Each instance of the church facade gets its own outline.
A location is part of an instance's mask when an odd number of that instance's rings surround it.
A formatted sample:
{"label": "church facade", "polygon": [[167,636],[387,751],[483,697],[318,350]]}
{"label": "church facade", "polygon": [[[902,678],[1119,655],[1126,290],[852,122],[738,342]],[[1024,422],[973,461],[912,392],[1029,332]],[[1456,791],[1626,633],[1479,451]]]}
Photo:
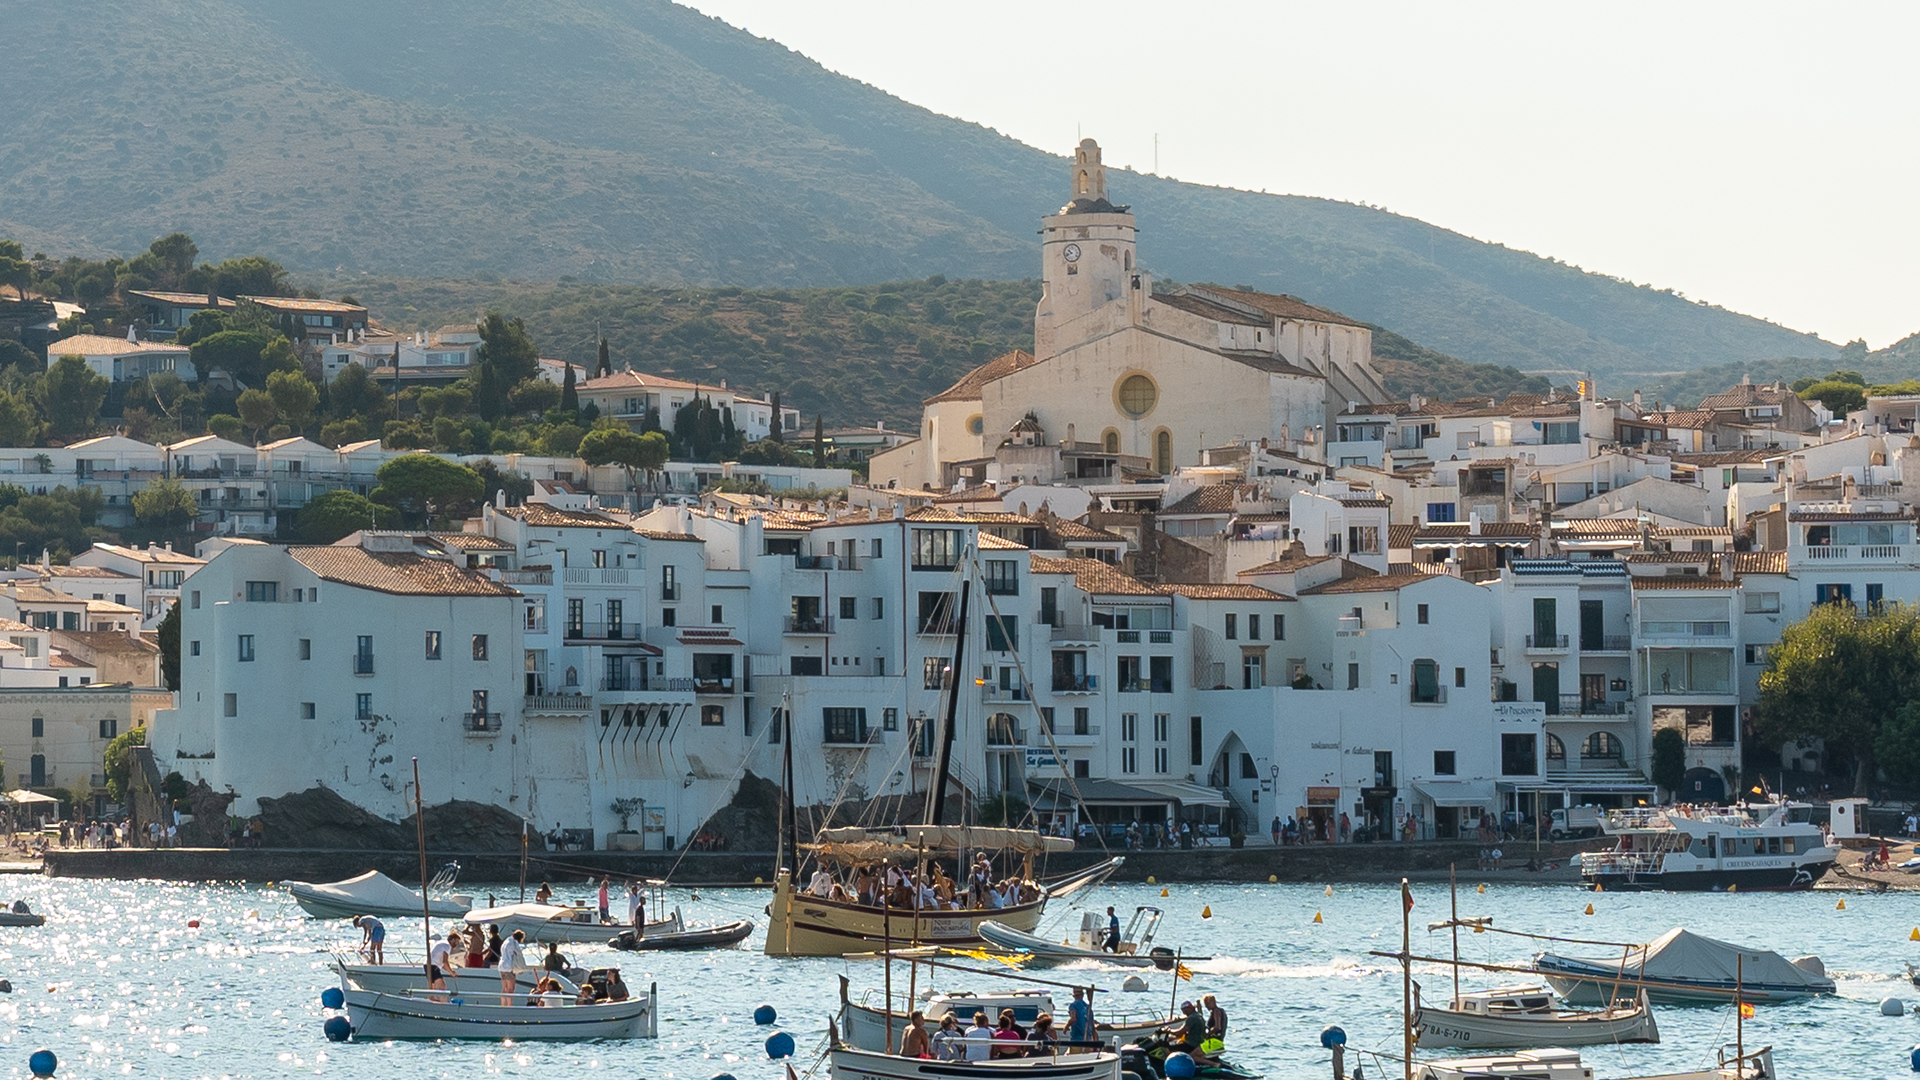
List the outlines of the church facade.
{"label": "church facade", "polygon": [[1181,287],[1157,292],[1137,253],[1137,224],[1129,207],[1109,202],[1099,146],[1089,138],[1076,148],[1070,163],[1070,202],[1041,222],[1043,294],[1035,314],[1035,350],[996,357],[925,403],[919,438],[871,459],[870,483],[913,488],[945,488],[996,451],[1028,416],[1062,446],[1142,459],[1160,474],[1197,461],[1201,448],[1256,438],[1313,460],[1322,460],[1326,418],[1353,401],[1383,401],[1387,395],[1372,367],[1371,332],[1364,324],[1291,297],[1212,287]]}

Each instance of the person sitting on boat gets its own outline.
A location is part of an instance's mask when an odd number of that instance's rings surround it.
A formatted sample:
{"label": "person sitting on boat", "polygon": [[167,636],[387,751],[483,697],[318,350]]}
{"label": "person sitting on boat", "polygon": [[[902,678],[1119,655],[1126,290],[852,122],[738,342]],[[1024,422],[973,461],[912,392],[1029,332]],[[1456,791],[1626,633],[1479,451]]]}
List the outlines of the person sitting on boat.
{"label": "person sitting on boat", "polygon": [[543,968],[548,972],[564,974],[568,970],[570,965],[566,957],[559,953],[556,943],[548,942],[548,951],[543,962]]}
{"label": "person sitting on boat", "polygon": [[1206,1019],[1205,1039],[1202,1043],[1201,1049],[1209,1055],[1216,1054],[1223,1048],[1228,1022],[1227,1013],[1219,1004],[1214,994],[1209,993],[1202,996],[1201,1007],[1205,1009]]}
{"label": "person sitting on boat", "polygon": [[965,1031],[965,1061],[982,1061],[990,1058],[994,1036],[994,1030],[988,1026],[988,1019],[985,1011],[977,1011],[973,1018],[973,1025]]}
{"label": "person sitting on boat", "polygon": [[1211,1059],[1206,1056],[1201,1048],[1207,1038],[1205,1018],[1191,1000],[1181,1003],[1182,1019],[1161,1029],[1175,1039],[1169,1046],[1169,1051],[1187,1052],[1199,1065],[1211,1064]]}
{"label": "person sitting on boat", "polygon": [[972,869],[969,884],[969,896],[970,906],[983,909],[987,904],[987,894],[992,888],[991,863],[983,852],[976,859]]}
{"label": "person sitting on boat", "polygon": [[936,862],[932,867],[933,886],[941,907],[948,907],[954,901],[954,887],[952,881]]}
{"label": "person sitting on boat", "polygon": [[1059,1040],[1053,1028],[1053,1018],[1050,1014],[1042,1013],[1037,1016],[1029,1036],[1030,1048],[1027,1053],[1031,1057],[1053,1057],[1057,1053]]}
{"label": "person sitting on boat", "polygon": [[852,899],[842,884],[835,882],[832,886],[829,894],[827,898],[834,901],[852,903]]}
{"label": "person sitting on boat", "polygon": [[1012,1010],[1003,1008],[999,1015],[997,1026],[991,1034],[992,1041],[991,1052],[992,1058],[1007,1058],[1024,1056],[1025,1051],[1026,1033],[1019,1028]]}
{"label": "person sitting on boat", "polygon": [[1072,990],[1073,998],[1068,1007],[1068,1023],[1066,1031],[1066,1041],[1075,1044],[1092,1042],[1093,1030],[1090,1008],[1084,989],[1076,987]]}
{"label": "person sitting on boat", "polygon": [[618,969],[609,969],[605,981],[606,1001],[624,1001],[629,999],[630,991],[622,979]]}
{"label": "person sitting on boat", "polygon": [[543,905],[549,903],[553,895],[553,891],[549,883],[543,882],[535,894],[535,902]]}
{"label": "person sitting on boat", "polygon": [[933,1032],[930,1039],[932,1055],[936,1060],[947,1061],[962,1060],[965,1056],[965,1045],[959,1022],[953,1014],[949,1013],[943,1017],[937,1030]]}
{"label": "person sitting on boat", "polygon": [[557,1007],[566,1005],[570,1003],[564,992],[558,979],[547,975],[538,989],[539,1003],[548,1007]]}
{"label": "person sitting on boat", "polygon": [[590,1005],[599,1003],[602,999],[592,984],[589,982],[580,984],[578,995],[573,1003],[577,1005]]}
{"label": "person sitting on boat", "polygon": [[384,963],[384,947],[385,927],[380,920],[369,914],[354,917],[351,924],[363,930],[363,950],[368,956],[371,963],[379,965]]}
{"label": "person sitting on boat", "polygon": [[903,1056],[923,1059],[932,1057],[930,1035],[926,1028],[924,1011],[915,1010],[910,1014],[909,1023],[901,1038],[900,1051]]}

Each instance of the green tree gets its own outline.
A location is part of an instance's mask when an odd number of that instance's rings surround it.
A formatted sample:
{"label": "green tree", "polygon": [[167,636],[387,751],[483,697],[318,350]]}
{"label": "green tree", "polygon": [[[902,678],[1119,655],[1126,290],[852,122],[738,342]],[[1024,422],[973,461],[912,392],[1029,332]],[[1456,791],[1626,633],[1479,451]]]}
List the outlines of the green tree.
{"label": "green tree", "polygon": [[196,496],[178,481],[168,478],[154,482],[132,495],[131,502],[136,518],[143,526],[164,532],[178,532],[183,530],[197,517],[198,509]]}
{"label": "green tree", "polygon": [[224,309],[206,308],[194,312],[189,318],[188,325],[179,329],[175,335],[174,341],[177,345],[190,346],[214,334],[233,329],[228,312]]}
{"label": "green tree", "polygon": [[37,410],[27,394],[0,390],[0,445],[11,447],[27,447],[36,445],[43,427]]}
{"label": "green tree", "polygon": [[276,335],[271,338],[263,348],[248,384],[252,386],[263,386],[273,372],[302,372],[302,366],[297,353],[289,339],[284,335]]}
{"label": "green tree", "polygon": [[273,371],[267,378],[266,389],[272,400],[279,415],[296,431],[304,431],[319,403],[319,391],[303,371]]}
{"label": "green tree", "polygon": [[817,468],[824,468],[827,464],[826,442],[824,436],[823,421],[820,414],[816,414],[816,420],[813,438],[813,465]]}
{"label": "green tree", "polygon": [[358,416],[350,416],[344,419],[327,423],[322,427],[319,440],[323,445],[334,448],[362,441],[367,437],[365,425]]}
{"label": "green tree", "polygon": [[193,268],[199,252],[197,246],[187,234],[176,232],[156,240],[150,245],[148,254],[154,258],[158,269],[157,283],[160,287],[171,290],[178,289],[184,285]]}
{"label": "green tree", "polygon": [[14,369],[23,372],[32,372],[40,370],[43,366],[41,359],[33,352],[17,341],[10,338],[0,337],[0,368]]}
{"label": "green tree", "polygon": [[108,743],[103,755],[103,768],[109,797],[116,802],[124,802],[131,778],[131,748],[147,745],[146,739],[147,733],[144,726],[136,726],[122,733]]}
{"label": "green tree", "polygon": [[382,516],[391,517],[394,512],[350,490],[341,489],[321,493],[299,510],[296,528],[300,543],[315,545],[331,544],[361,529],[377,528]]}
{"label": "green tree", "polygon": [[156,642],[160,651],[161,671],[166,689],[177,691],[180,685],[180,639],[181,605],[175,602],[156,629]]}
{"label": "green tree", "polygon": [[611,374],[612,370],[611,366],[608,340],[604,336],[599,339],[595,372],[596,377]]}
{"label": "green tree", "polygon": [[1863,383],[1830,377],[1812,384],[1798,392],[1802,400],[1817,400],[1838,418],[1865,408],[1866,400],[1866,389]]}
{"label": "green tree", "polygon": [[374,501],[402,510],[414,524],[428,524],[484,497],[484,482],[473,469],[430,453],[412,453],[388,461],[375,473],[379,484],[372,494]]}
{"label": "green tree", "polygon": [[258,443],[261,432],[275,421],[278,415],[275,399],[267,391],[255,388],[246,390],[239,395],[236,405],[242,423],[254,432],[254,440]]}
{"label": "green tree", "polygon": [[775,390],[770,395],[771,414],[768,439],[777,444],[784,442],[783,407],[781,391]]}
{"label": "green tree", "polygon": [[207,418],[206,425],[208,432],[226,440],[237,442],[242,441],[244,424],[239,417],[228,414],[216,414]]}
{"label": "green tree", "polygon": [[565,372],[560,401],[560,409],[570,417],[577,416],[579,409],[575,370],[570,362]]}
{"label": "green tree", "polygon": [[386,411],[386,394],[362,365],[351,363],[345,366],[326,389],[328,415],[337,420],[356,417],[366,420]]}
{"label": "green tree", "polygon": [[261,365],[261,357],[271,340],[265,333],[242,330],[223,330],[196,341],[189,348],[190,358],[200,381],[204,383],[213,371],[224,371],[235,380],[248,385],[257,385],[259,381],[255,376]]}
{"label": "green tree", "polygon": [[1818,606],[1808,617],[1785,628],[1778,643],[1768,650],[1766,667],[1759,678],[1760,698],[1754,732],[1763,742],[1778,745],[1797,739],[1823,739],[1829,754],[1851,759],[1854,767],[1854,792],[1864,796],[1874,772],[1880,738],[1902,706],[1920,697],[1920,609],[1896,602],[1865,616],[1845,602]]}
{"label": "green tree", "polygon": [[[509,395],[509,403],[513,411],[518,414],[537,415],[543,414],[559,405],[562,399],[563,389],[543,379],[529,379],[513,388]],[[571,378],[571,367],[568,371]]]}
{"label": "green tree", "polygon": [[508,319],[497,312],[488,312],[477,326],[481,340],[476,377],[475,404],[482,416],[489,420],[496,419],[506,411],[506,395],[512,388],[537,375],[539,354],[521,318]]}
{"label": "green tree", "polygon": [[94,372],[79,356],[61,356],[39,380],[37,398],[41,411],[57,435],[70,436],[84,433],[95,425],[100,408],[110,388],[110,381]]}
{"label": "green tree", "polygon": [[665,465],[669,458],[669,443],[660,432],[636,433],[623,427],[606,427],[588,432],[578,446],[579,457],[590,465],[619,465],[627,472],[630,490],[638,493],[637,472],[647,472],[650,484],[654,473]]}
{"label": "green tree", "polygon": [[1654,783],[1672,795],[1680,790],[1685,781],[1685,740],[1681,732],[1673,728],[1663,728],[1653,734],[1651,777]]}

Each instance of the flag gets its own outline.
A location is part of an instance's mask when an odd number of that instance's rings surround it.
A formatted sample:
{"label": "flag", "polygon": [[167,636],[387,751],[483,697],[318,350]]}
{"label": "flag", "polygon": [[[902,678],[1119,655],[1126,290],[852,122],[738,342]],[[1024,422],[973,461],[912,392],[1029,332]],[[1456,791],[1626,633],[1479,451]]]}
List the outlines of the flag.
{"label": "flag", "polygon": [[1177,964],[1175,971],[1176,976],[1178,980],[1192,981],[1193,976],[1192,970],[1183,964]]}
{"label": "flag", "polygon": [[1753,1005],[1742,1002],[1739,1006],[1739,1014],[1742,1019],[1750,1019],[1755,1017],[1755,1009]]}
{"label": "flag", "polygon": [[1403,878],[1402,888],[1404,911],[1411,912],[1414,906],[1414,902],[1410,890],[1409,884]]}

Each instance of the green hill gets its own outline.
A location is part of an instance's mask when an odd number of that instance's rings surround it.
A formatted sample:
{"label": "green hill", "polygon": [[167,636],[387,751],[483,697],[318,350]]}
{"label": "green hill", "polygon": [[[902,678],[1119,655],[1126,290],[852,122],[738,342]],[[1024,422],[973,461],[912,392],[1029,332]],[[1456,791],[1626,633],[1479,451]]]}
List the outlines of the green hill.
{"label": "green hill", "polygon": [[[235,0],[71,0],[9,24],[5,107],[0,116],[0,231],[56,255],[134,250],[175,229],[191,232],[213,259],[258,251],[300,272],[795,288],[908,280],[935,274],[1014,281],[1036,271],[1035,219],[1064,201],[1063,159],[832,73],[786,48],[661,0],[507,0],[243,4]],[[1474,363],[1611,373],[1670,372],[1785,355],[1832,357],[1834,346],[1801,333],[1370,208],[1316,198],[1260,195],[1119,172],[1111,190],[1142,214],[1147,265],[1176,279],[1231,281],[1299,295]]]}

